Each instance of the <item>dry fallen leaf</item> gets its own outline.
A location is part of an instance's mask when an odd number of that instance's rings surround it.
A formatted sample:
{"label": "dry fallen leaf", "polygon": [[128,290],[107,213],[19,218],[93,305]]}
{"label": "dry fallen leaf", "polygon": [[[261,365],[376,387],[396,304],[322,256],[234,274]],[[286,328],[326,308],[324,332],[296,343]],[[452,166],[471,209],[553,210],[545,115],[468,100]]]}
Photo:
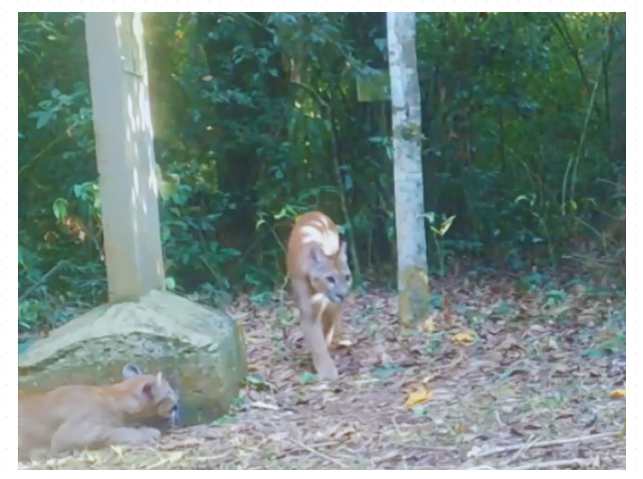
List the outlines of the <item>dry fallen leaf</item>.
{"label": "dry fallen leaf", "polygon": [[433,391],[423,384],[414,387],[409,391],[406,403],[406,407],[412,407],[423,402],[430,400],[433,396]]}
{"label": "dry fallen leaf", "polygon": [[577,317],[578,324],[586,325],[598,324],[600,314],[593,308],[587,308],[579,313]]}
{"label": "dry fallen leaf", "polygon": [[472,333],[456,333],[452,338],[452,342],[461,344],[464,343],[470,343],[474,341],[475,337]]}
{"label": "dry fallen leaf", "polygon": [[277,410],[281,409],[278,406],[261,401],[256,401],[251,403],[251,406],[254,407],[264,409]]}
{"label": "dry fallen leaf", "polygon": [[203,439],[199,437],[187,437],[176,439],[171,436],[169,436],[163,443],[158,445],[157,448],[164,451],[183,449],[198,446],[203,443]]}
{"label": "dry fallen leaf", "polygon": [[348,339],[343,339],[339,341],[338,342],[338,346],[340,346],[345,348],[349,348],[354,344]]}
{"label": "dry fallen leaf", "polygon": [[112,445],[110,446],[112,450],[113,451],[114,451],[119,459],[124,459],[123,451],[121,446],[119,445]]}
{"label": "dry fallen leaf", "polygon": [[586,287],[580,284],[576,284],[573,288],[575,292],[578,296],[583,296],[586,292]]}
{"label": "dry fallen leaf", "polygon": [[626,396],[626,389],[619,389],[611,391],[610,396],[612,398],[625,398]]}
{"label": "dry fallen leaf", "polygon": [[[212,424],[176,429],[156,444],[143,447],[118,446],[89,454],[79,451],[66,458],[46,463],[19,465],[19,469],[210,469],[214,468],[259,469],[332,469],[345,460],[355,469],[385,469],[409,467],[417,469],[462,467],[468,448],[481,455],[466,466],[515,467],[565,459],[556,450],[551,458],[542,459],[530,444],[550,434],[581,438],[610,424],[624,435],[625,398],[610,397],[613,390],[625,389],[625,351],[619,352],[618,377],[608,381],[606,368],[615,360],[604,358],[583,359],[588,348],[597,348],[615,333],[611,328],[578,341],[579,327],[575,321],[559,323],[540,320],[528,325],[529,315],[512,309],[523,304],[539,316],[542,291],[516,292],[513,277],[497,281],[472,279],[467,289],[463,280],[438,282],[452,316],[444,313],[421,315],[418,327],[431,318],[435,329],[432,334],[417,330],[397,342],[399,300],[394,294],[365,292],[346,313],[361,320],[345,322],[342,334],[335,334],[334,346],[341,345],[344,333],[354,344],[334,355],[339,370],[355,378],[335,384],[312,380],[313,365],[290,296],[258,306],[245,294],[232,313],[251,312],[244,322],[249,374],[254,374],[242,396],[243,411]],[[604,468],[625,468],[625,436],[606,443]],[[625,305],[610,306],[592,296],[584,302],[596,301],[600,319]],[[576,448],[572,442],[571,457],[602,453],[600,449]],[[498,316],[473,326],[468,320],[472,309],[481,317]],[[505,297],[512,307],[509,312],[495,313],[499,299]],[[422,437],[428,431],[441,437],[440,444],[426,444]],[[456,333],[469,334],[473,341],[458,345]],[[575,307],[580,311],[587,307],[583,302]],[[209,298],[198,296],[194,299],[207,302]],[[512,447],[527,446],[521,452]]]}

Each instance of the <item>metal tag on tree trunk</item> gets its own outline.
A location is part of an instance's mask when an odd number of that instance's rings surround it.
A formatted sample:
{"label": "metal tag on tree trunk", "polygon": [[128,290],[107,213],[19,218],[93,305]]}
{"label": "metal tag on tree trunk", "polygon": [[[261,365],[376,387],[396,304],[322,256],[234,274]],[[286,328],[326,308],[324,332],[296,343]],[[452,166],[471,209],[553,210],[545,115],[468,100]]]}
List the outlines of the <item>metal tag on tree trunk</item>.
{"label": "metal tag on tree trunk", "polygon": [[141,16],[140,12],[135,13],[131,12],[122,12],[117,19],[117,23],[119,39],[123,44],[122,53],[123,70],[133,75],[143,78],[142,65],[141,59],[143,46],[142,41],[142,31],[134,31],[138,28],[139,30],[143,24],[139,18],[135,23],[135,16]]}

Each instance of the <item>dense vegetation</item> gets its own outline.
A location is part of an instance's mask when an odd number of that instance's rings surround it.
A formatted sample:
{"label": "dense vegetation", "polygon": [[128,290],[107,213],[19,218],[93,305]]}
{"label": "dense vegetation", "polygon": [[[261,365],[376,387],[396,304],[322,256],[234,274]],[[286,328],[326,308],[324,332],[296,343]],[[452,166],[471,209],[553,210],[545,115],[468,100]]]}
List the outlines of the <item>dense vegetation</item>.
{"label": "dense vegetation", "polygon": [[[163,13],[145,15],[157,160],[163,172],[162,229],[167,276],[179,291],[244,289],[269,290],[283,283],[283,248],[294,215],[311,208],[322,208],[344,226],[359,255],[353,259],[364,273],[388,271],[395,258],[392,171],[389,136],[390,108],[387,101],[359,101],[387,69],[385,13]],[[417,49],[423,112],[425,199],[436,229],[445,218],[456,216],[444,237],[429,229],[430,265],[435,274],[449,273],[453,258],[471,258],[480,266],[525,271],[534,265],[557,266],[567,251],[584,243],[618,258],[624,267],[625,167],[625,14],[531,14],[437,13],[417,15]],[[19,272],[20,330],[31,329],[63,304],[81,307],[105,300],[106,289],[83,13],[19,13]],[[394,285],[395,274],[387,274],[383,279]]]}

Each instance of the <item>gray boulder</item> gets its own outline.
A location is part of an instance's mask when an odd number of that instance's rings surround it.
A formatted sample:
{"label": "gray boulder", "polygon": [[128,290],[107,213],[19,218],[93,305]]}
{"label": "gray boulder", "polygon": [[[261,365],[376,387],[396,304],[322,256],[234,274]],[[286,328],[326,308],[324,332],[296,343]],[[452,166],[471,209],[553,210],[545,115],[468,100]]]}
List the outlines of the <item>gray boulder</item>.
{"label": "gray boulder", "polygon": [[106,384],[120,381],[123,366],[128,363],[136,363],[144,372],[153,373],[161,370],[180,394],[179,424],[186,426],[213,421],[226,413],[247,374],[247,368],[243,329],[225,313],[200,305],[168,292],[152,291],[138,301],[99,306],[51,332],[48,337],[37,340],[19,356],[19,389],[48,390],[67,384]]}

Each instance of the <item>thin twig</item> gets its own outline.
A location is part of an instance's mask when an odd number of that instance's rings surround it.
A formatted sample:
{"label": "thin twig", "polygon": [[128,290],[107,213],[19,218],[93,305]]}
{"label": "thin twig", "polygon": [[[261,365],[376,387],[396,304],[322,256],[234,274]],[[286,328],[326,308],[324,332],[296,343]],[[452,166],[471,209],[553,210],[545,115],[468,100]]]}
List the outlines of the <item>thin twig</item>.
{"label": "thin twig", "polygon": [[[550,20],[555,28],[561,36],[569,52],[576,63],[580,74],[587,91],[589,91],[590,87],[589,82],[586,76],[582,63],[578,54],[578,48],[574,44],[570,34],[569,34],[565,20],[561,13],[557,15],[553,13],[550,16]],[[558,16],[559,20],[554,17]]]}
{"label": "thin twig", "polygon": [[[621,433],[617,431],[615,432],[603,433],[599,434],[570,438],[548,441],[539,442],[531,444],[530,448],[539,447],[546,447],[572,443],[579,442],[587,442],[599,439],[616,436]],[[501,447],[500,447],[478,453],[471,451],[467,454],[467,457],[471,457],[480,458],[496,454],[520,450],[524,445],[524,443]]]}
{"label": "thin twig", "polygon": [[526,464],[510,469],[513,470],[530,470],[537,469],[556,468],[572,466],[589,467],[587,466],[599,467],[600,463],[600,456],[586,459],[582,458],[577,458],[562,460]]}
{"label": "thin twig", "polygon": [[268,27],[252,17],[248,14],[244,12],[233,12],[238,15],[242,16],[256,25],[263,29],[269,33],[274,35],[276,33]]}
{"label": "thin twig", "polygon": [[499,411],[497,409],[495,412],[495,416],[498,423],[501,427],[505,427],[506,426],[503,422],[500,417]]}
{"label": "thin twig", "polygon": [[22,173],[46,152],[56,144],[66,137],[70,137],[72,132],[79,122],[77,121],[56,138],[30,159],[18,170],[18,176]]}
{"label": "thin twig", "polygon": [[341,462],[336,460],[331,457],[316,450],[292,438],[288,438],[288,440],[311,453],[316,455],[337,465],[343,468],[349,467]]}
{"label": "thin twig", "polygon": [[189,460],[197,462],[201,462],[218,461],[224,458],[229,455],[229,451],[223,454],[206,456],[189,457]]}
{"label": "thin twig", "polygon": [[458,350],[458,356],[449,363],[438,368],[437,368],[436,372],[434,376],[442,375],[454,369],[465,357],[464,350]]}
{"label": "thin twig", "polygon": [[538,437],[532,434],[524,445],[503,464],[504,468],[510,464],[521,457],[523,453],[529,449],[537,441]]}
{"label": "thin twig", "polygon": [[423,450],[428,451],[451,452],[457,452],[458,448],[451,446],[433,446],[425,445],[409,444],[398,442],[392,444],[392,446],[402,447],[407,448]]}
{"label": "thin twig", "polygon": [[32,293],[36,288],[45,283],[48,278],[63,265],[67,263],[67,260],[61,260],[52,268],[44,275],[31,287],[22,295],[18,299],[18,303],[24,299]]}
{"label": "thin twig", "polygon": [[392,418],[392,422],[398,435],[401,438],[399,439],[404,439],[405,436],[402,433],[396,420],[396,416],[395,414]]}

